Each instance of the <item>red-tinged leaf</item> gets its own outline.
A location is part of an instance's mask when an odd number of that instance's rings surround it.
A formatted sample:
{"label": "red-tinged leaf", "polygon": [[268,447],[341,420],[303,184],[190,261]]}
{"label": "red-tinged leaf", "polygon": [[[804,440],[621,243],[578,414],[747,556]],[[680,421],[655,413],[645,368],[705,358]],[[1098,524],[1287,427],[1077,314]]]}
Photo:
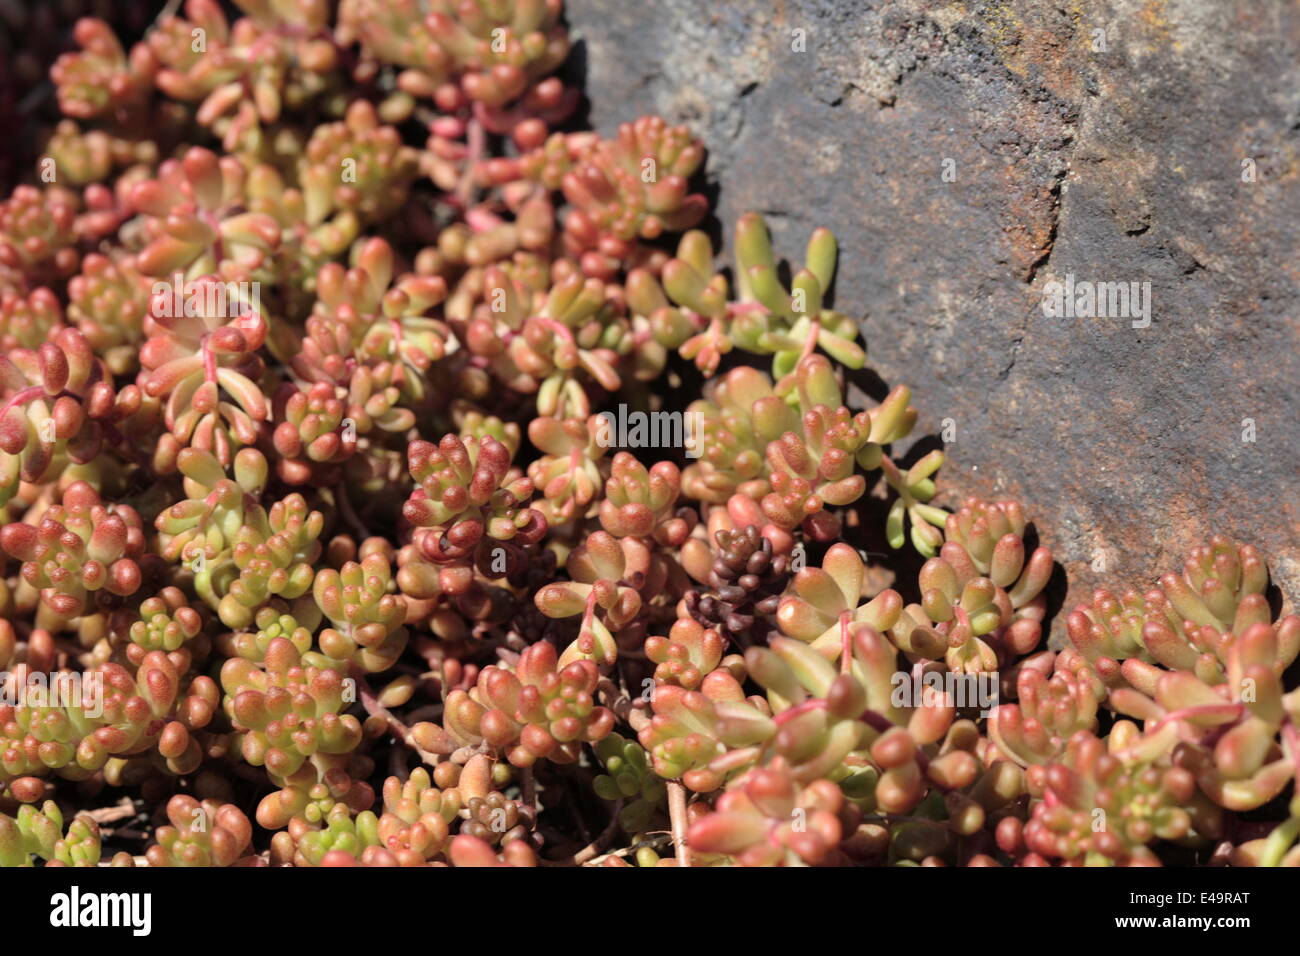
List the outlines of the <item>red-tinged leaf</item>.
{"label": "red-tinged leaf", "polygon": [[549,617],[560,618],[581,614],[585,610],[587,598],[592,589],[592,585],[575,582],[548,584],[536,594],[535,602],[538,608]]}
{"label": "red-tinged leaf", "polygon": [[259,387],[246,377],[231,369],[219,368],[217,372],[217,381],[228,393],[232,395],[254,421],[265,421],[268,416],[268,408],[265,397]]}
{"label": "red-tinged leaf", "polygon": [[698,821],[690,827],[687,836],[687,844],[693,849],[705,853],[736,854],[765,838],[770,823],[763,817],[753,813],[714,813]]}
{"label": "red-tinged leaf", "polygon": [[460,834],[452,838],[448,848],[448,855],[453,865],[459,867],[491,867],[502,866],[491,846],[476,837]]}
{"label": "red-tinged leaf", "polygon": [[785,597],[780,603],[777,615],[778,624],[784,633],[801,640],[810,642],[818,638],[833,622],[833,616],[822,614],[806,601],[795,597]]}
{"label": "red-tinged leaf", "polygon": [[[797,573],[794,580],[794,586],[797,594],[821,614],[829,618],[834,618],[844,611],[851,609],[856,606],[858,596],[848,597],[836,579],[820,568],[804,568]],[[850,579],[845,583],[852,584],[851,573],[840,564],[841,573],[849,574]]]}
{"label": "red-tinged leaf", "polygon": [[193,260],[196,250],[194,246],[170,236],[161,236],[153,241],[135,257],[135,268],[146,276],[165,277],[183,268]]}

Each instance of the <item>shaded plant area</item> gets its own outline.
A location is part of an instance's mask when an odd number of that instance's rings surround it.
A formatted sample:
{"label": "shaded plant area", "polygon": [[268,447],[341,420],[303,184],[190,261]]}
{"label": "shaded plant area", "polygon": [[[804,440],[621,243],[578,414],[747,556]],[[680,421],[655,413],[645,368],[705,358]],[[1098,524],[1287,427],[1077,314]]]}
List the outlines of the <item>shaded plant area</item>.
{"label": "shaded plant area", "polygon": [[[655,116],[632,118],[607,139],[582,127],[582,86],[560,0],[188,0],[142,16],[143,4],[70,0],[33,9],[1,1],[0,116],[22,132],[4,151],[0,239],[0,864],[8,866],[1003,866],[1300,864],[1298,618],[1271,588],[1264,554],[1216,536],[1155,582],[1120,582],[1061,609],[1065,583],[1029,502],[964,498],[942,489],[943,445],[913,434],[925,388],[883,384],[866,363],[870,323],[833,298],[836,269],[861,269],[822,228],[799,250],[776,250],[762,215],[741,215],[720,251],[704,142]],[[1065,620],[1059,649],[1045,640],[1053,614]]]}

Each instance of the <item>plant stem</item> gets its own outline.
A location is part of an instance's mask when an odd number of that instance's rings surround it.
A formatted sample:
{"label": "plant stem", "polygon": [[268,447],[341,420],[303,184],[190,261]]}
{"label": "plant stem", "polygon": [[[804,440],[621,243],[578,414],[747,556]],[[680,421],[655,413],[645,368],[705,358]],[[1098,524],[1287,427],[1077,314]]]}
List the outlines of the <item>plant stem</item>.
{"label": "plant stem", "polygon": [[599,866],[609,859],[625,857],[634,854],[643,847],[658,848],[672,841],[667,834],[642,841],[623,848],[600,855],[584,863],[585,866]]}
{"label": "plant stem", "polygon": [[575,865],[580,866],[587,865],[598,859],[602,860],[617,854],[607,854],[601,855],[619,829],[618,814],[624,803],[620,799],[613,808],[611,819],[604,830],[592,841],[572,856],[570,860],[553,862],[543,861],[543,865]]}
{"label": "plant stem", "polygon": [[473,198],[475,185],[474,180],[475,165],[482,159],[486,149],[486,132],[480,120],[476,117],[470,119],[467,124],[467,152],[464,169],[455,191],[455,197],[462,209],[468,209]]}
{"label": "plant stem", "polygon": [[349,675],[356,683],[360,701],[369,716],[378,716],[386,721],[389,732],[401,742],[415,751],[427,766],[436,767],[442,759],[437,755],[424,750],[417,745],[408,727],[381,703],[360,668],[355,666],[350,668]]}
{"label": "plant stem", "polygon": [[521,773],[521,792],[522,800],[531,810],[536,808],[535,778],[532,767],[523,767]]}
{"label": "plant stem", "polygon": [[686,843],[686,815],[687,809],[685,788],[679,781],[669,781],[667,787],[672,837],[678,867],[691,867],[690,850]]}

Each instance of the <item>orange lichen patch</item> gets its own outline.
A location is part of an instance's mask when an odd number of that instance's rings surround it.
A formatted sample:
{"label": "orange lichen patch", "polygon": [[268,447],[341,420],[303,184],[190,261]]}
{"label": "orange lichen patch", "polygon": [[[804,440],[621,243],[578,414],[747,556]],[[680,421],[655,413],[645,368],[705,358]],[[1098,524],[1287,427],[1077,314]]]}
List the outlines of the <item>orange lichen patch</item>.
{"label": "orange lichen patch", "polygon": [[1059,197],[1053,187],[1047,184],[1027,184],[1020,177],[1021,170],[1009,164],[1002,172],[1002,178],[1011,199],[1003,214],[1003,227],[1010,244],[1010,261],[1013,271],[1023,280],[1028,280],[1032,275],[1034,267],[1045,259],[1051,252],[1056,225]]}

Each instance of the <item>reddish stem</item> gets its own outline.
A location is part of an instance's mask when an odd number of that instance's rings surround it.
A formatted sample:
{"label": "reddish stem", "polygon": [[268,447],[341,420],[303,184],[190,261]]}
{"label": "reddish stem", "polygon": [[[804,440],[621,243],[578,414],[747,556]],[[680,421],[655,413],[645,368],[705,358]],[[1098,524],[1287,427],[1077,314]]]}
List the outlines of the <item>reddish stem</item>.
{"label": "reddish stem", "polygon": [[667,785],[672,837],[676,852],[676,860],[679,867],[691,867],[690,851],[686,841],[686,816],[687,808],[685,787],[679,781],[669,781]]}
{"label": "reddish stem", "polygon": [[534,318],[545,327],[549,329],[557,336],[563,339],[570,344],[575,344],[575,340],[571,330],[556,319],[544,316],[538,316]]}
{"label": "reddish stem", "polygon": [[65,389],[52,396],[48,396],[43,386],[30,386],[21,390],[11,397],[0,410],[0,420],[14,406],[27,403],[41,397],[47,397],[51,399],[57,399],[63,397],[81,398]]}
{"label": "reddish stem", "polygon": [[456,187],[455,197],[461,208],[467,209],[470,205],[474,190],[474,182],[473,178],[475,167],[482,157],[487,147],[486,132],[477,114],[467,122],[467,151],[464,169]]}
{"label": "reddish stem", "polygon": [[779,727],[806,713],[818,710],[825,710],[829,706],[825,698],[813,698],[793,707],[788,708],[773,718],[774,723]]}
{"label": "reddish stem", "polygon": [[215,383],[217,379],[217,364],[216,357],[209,345],[207,337],[205,335],[202,346],[205,381]]}
{"label": "reddish stem", "polygon": [[1233,711],[1235,718],[1240,718],[1244,708],[1241,704],[1225,703],[1221,704],[1201,705],[1184,708],[1166,713],[1148,730],[1147,734],[1154,733],[1166,724],[1174,721],[1185,720],[1195,716],[1211,713],[1224,713],[1229,708]]}
{"label": "reddish stem", "polygon": [[369,716],[378,716],[386,722],[389,732],[401,742],[415,750],[425,764],[431,767],[436,767],[440,760],[439,756],[424,750],[416,744],[408,727],[381,703],[369,683],[364,673],[354,664],[349,671],[349,675],[356,683],[359,699]]}
{"label": "reddish stem", "polygon": [[820,320],[814,320],[800,356],[800,360],[808,357],[815,351],[820,331]]}

